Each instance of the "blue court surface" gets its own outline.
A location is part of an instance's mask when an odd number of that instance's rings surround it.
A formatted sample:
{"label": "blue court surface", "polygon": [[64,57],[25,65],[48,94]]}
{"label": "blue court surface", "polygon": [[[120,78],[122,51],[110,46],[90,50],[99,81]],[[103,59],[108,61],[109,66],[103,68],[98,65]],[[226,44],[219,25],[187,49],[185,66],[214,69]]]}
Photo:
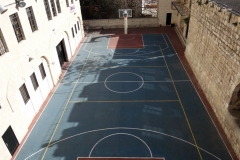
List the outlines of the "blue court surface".
{"label": "blue court surface", "polygon": [[124,49],[107,49],[110,35],[96,35],[87,37],[75,58],[36,124],[16,157],[16,160],[36,160],[40,159],[53,160],[75,160],[80,157],[160,157],[166,160],[196,160],[200,159],[209,160],[219,159],[228,160],[232,158],[196,91],[182,65],[166,34],[143,34],[142,37],[144,44],[144,48]]}

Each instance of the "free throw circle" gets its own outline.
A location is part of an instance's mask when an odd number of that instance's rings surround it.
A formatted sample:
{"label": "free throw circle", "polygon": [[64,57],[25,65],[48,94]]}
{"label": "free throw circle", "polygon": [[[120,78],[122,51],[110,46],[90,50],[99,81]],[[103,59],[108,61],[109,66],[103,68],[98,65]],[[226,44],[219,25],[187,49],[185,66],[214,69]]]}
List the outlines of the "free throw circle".
{"label": "free throw circle", "polygon": [[130,93],[138,90],[143,86],[144,82],[143,78],[139,75],[131,72],[119,72],[114,74],[113,74],[106,78],[105,82],[104,83],[106,88],[111,91],[117,93]]}

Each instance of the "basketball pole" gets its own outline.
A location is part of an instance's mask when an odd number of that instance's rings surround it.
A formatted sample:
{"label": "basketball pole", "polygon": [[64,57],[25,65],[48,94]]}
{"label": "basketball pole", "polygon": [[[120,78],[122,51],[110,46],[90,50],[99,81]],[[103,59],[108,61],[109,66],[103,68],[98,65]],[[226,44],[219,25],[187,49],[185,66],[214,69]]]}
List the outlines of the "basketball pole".
{"label": "basketball pole", "polygon": [[123,18],[124,16],[124,34],[128,34],[128,19],[126,18],[128,18],[127,14],[124,14]]}

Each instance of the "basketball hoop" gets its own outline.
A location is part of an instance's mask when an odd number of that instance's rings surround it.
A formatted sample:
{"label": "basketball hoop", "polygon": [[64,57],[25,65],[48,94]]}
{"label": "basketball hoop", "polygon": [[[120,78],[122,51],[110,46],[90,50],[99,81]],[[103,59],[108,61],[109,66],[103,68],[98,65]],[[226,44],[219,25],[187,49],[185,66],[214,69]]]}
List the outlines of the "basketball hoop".
{"label": "basketball hoop", "polygon": [[119,18],[124,18],[126,17],[124,17],[124,13],[127,13],[127,17],[126,18],[127,18],[131,18],[132,16],[132,9],[119,9]]}
{"label": "basketball hoop", "polygon": [[132,17],[132,9],[119,9],[119,18],[123,18],[124,22],[124,34],[128,34],[128,17]]}
{"label": "basketball hoop", "polygon": [[128,17],[128,14],[126,10],[123,14],[123,17],[126,18]]}

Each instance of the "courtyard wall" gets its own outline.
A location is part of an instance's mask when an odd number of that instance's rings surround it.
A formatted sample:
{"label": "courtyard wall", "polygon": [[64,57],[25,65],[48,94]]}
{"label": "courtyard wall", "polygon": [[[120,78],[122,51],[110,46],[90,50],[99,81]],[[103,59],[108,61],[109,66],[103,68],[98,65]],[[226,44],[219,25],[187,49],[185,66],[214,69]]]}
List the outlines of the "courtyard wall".
{"label": "courtyard wall", "polygon": [[197,79],[213,109],[239,159],[240,159],[240,112],[238,106],[236,105],[239,100],[239,95],[240,71],[240,18],[236,13],[232,13],[231,10],[223,8],[211,2],[204,4],[206,1],[204,0],[199,3],[195,2],[193,5],[192,3],[190,24],[185,55]]}

